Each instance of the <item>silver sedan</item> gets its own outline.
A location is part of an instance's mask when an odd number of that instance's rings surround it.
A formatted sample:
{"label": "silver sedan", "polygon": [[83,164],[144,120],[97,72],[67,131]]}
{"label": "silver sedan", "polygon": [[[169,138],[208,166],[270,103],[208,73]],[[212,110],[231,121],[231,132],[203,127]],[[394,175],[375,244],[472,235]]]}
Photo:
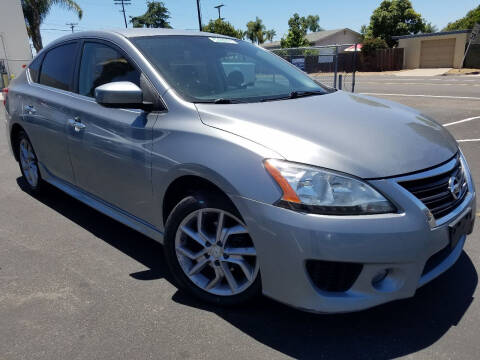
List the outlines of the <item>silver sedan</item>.
{"label": "silver sedan", "polygon": [[13,81],[6,94],[7,136],[27,186],[33,192],[41,191],[47,182],[100,211],[164,244],[168,265],[179,288],[204,301],[226,306],[245,302],[262,293],[281,302],[309,311],[322,312],[354,311],[414,295],[417,289],[451,267],[457,260],[474,223],[475,191],[469,168],[454,139],[440,124],[415,110],[387,101],[331,89],[313,80],[286,61],[250,43],[216,34],[154,29],[135,29],[119,31],[83,32],[60,38],[38,54],[22,75]]}

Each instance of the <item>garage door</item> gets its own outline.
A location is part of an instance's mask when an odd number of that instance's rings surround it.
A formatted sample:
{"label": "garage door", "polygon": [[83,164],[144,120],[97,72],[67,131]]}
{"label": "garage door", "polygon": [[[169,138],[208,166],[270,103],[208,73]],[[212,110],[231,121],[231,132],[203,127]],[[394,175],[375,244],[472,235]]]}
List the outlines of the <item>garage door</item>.
{"label": "garage door", "polygon": [[456,39],[454,37],[453,39],[431,40],[425,40],[421,42],[420,68],[432,68],[453,67],[454,57],[455,43]]}

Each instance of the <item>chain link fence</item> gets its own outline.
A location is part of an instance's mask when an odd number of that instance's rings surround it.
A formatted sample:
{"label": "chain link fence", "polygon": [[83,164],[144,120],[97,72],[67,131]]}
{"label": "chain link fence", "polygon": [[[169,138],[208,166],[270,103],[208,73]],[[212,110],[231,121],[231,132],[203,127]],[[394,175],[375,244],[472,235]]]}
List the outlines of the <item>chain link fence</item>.
{"label": "chain link fence", "polygon": [[355,76],[357,61],[357,54],[360,48],[357,44],[336,44],[334,45],[308,47],[277,49],[272,50],[272,52],[290,62],[311,76],[311,77],[325,85],[334,88],[354,92],[355,88]]}
{"label": "chain link fence", "polygon": [[464,56],[463,63],[463,68],[480,68],[480,23],[477,23],[470,34],[468,43],[466,51]]}
{"label": "chain link fence", "polygon": [[303,70],[313,78],[326,85],[336,89],[354,92],[356,84],[356,73],[359,71],[365,72],[374,71],[394,71],[401,70],[403,66],[404,48],[377,49],[364,55],[361,51],[362,44],[336,44],[334,45],[296,48],[282,49],[275,49],[271,51]]}
{"label": "chain link fence", "polygon": [[8,84],[8,73],[6,65],[6,61],[2,59],[0,59],[0,90],[7,86]]}

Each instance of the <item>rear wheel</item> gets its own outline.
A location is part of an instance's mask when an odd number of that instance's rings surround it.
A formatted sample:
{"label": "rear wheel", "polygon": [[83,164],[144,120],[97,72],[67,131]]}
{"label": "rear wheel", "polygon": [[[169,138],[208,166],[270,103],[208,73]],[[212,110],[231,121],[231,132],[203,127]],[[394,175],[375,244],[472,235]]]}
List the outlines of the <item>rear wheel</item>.
{"label": "rear wheel", "polygon": [[18,146],[18,154],[20,169],[23,177],[29,190],[33,192],[37,192],[41,190],[43,184],[39,170],[38,164],[38,160],[32,145],[28,137],[24,131],[20,131],[17,142]]}
{"label": "rear wheel", "polygon": [[167,221],[165,236],[165,246],[167,262],[179,287],[204,301],[222,305],[233,305],[248,301],[260,293],[260,285],[259,266],[256,254],[256,249],[245,225],[235,210],[224,201],[217,198],[207,198],[201,195],[194,195],[184,199],[174,208]]}

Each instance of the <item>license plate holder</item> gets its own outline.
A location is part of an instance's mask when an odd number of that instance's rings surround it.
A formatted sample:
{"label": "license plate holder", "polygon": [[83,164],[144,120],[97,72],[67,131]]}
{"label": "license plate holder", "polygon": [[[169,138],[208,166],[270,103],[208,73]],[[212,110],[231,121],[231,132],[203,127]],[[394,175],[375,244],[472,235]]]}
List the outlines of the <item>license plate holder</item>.
{"label": "license plate holder", "polygon": [[459,217],[453,222],[449,225],[450,249],[453,250],[457,245],[461,238],[471,232],[471,230],[473,219],[472,212],[470,208],[469,208]]}

